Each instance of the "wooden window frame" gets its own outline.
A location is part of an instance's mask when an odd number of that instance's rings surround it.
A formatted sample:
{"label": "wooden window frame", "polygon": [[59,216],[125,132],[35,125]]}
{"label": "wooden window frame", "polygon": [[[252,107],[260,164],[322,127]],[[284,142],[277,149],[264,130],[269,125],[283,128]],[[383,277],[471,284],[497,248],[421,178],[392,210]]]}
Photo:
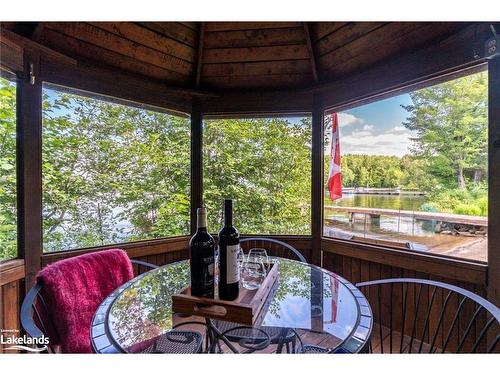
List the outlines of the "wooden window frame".
{"label": "wooden window frame", "polygon": [[[323,195],[320,203],[316,202],[317,206],[321,205],[321,245],[320,249],[313,247],[313,260],[318,258],[317,252],[332,252],[354,257],[359,256],[359,251],[363,251],[366,260],[378,261],[380,252],[384,252],[391,260],[399,258],[400,262],[394,261],[395,266],[404,262],[404,257],[415,260],[415,265],[435,263],[443,265],[444,271],[441,275],[475,283],[487,285],[487,292],[489,300],[500,305],[500,257],[499,253],[500,245],[500,199],[497,195],[500,190],[500,55],[488,60],[481,60],[464,68],[458,68],[451,71],[384,91],[377,94],[353,99],[338,105],[327,105],[323,98],[322,114],[344,110],[384,99],[485,70],[488,70],[488,127],[489,131],[488,140],[488,233],[488,261],[486,262],[434,254],[424,254],[389,246],[381,246],[359,241],[337,239],[323,235]],[[321,185],[324,177],[323,172],[324,152],[321,148],[321,162],[312,173],[321,174]],[[324,126],[322,122],[320,132],[316,132],[316,137],[324,138]],[[455,274],[453,269],[464,270],[464,274]],[[313,245],[318,242],[317,238],[313,237]],[[317,145],[321,140],[316,140]],[[417,253],[419,258],[414,258]]]}

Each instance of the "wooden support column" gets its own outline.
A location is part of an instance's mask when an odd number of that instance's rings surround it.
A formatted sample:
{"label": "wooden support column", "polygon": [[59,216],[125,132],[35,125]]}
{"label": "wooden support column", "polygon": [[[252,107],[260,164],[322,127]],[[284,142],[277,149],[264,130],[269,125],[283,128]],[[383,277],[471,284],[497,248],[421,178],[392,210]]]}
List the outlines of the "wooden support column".
{"label": "wooden support column", "polygon": [[323,121],[323,109],[316,97],[313,104],[312,119],[312,168],[311,217],[312,247],[312,263],[321,267],[322,254],[321,243],[322,232],[323,212],[322,206],[323,202],[323,156],[324,152],[323,141],[324,128]]}
{"label": "wooden support column", "polygon": [[191,116],[191,233],[194,234],[196,230],[196,214],[197,208],[201,207],[203,202],[203,178],[202,171],[203,167],[202,162],[202,145],[203,123],[202,111],[200,101],[196,97],[193,101]]}
{"label": "wooden support column", "polygon": [[500,56],[497,57],[489,61],[488,68],[489,87],[488,91],[489,125],[489,170],[488,175],[489,187],[488,244],[488,282],[487,291],[489,300],[500,307],[500,203]]}
{"label": "wooden support column", "polygon": [[40,55],[33,50],[24,49],[24,72],[18,83],[17,98],[17,120],[18,136],[17,140],[18,212],[18,249],[20,257],[24,258],[26,274],[25,282],[26,290],[34,284],[36,275],[41,266],[42,248],[42,175],[41,171],[42,159],[41,151],[42,147],[42,136],[41,132],[42,122],[42,83],[39,78],[40,66]]}

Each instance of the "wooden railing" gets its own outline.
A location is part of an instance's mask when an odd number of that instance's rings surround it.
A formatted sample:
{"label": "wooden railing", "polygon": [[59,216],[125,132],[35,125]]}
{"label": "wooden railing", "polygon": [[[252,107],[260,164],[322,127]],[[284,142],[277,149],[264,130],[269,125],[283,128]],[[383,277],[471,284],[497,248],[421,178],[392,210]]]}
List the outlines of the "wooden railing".
{"label": "wooden railing", "polygon": [[333,206],[329,205],[330,206],[325,206],[325,210],[348,213],[350,217],[350,221],[352,221],[352,215],[357,214],[364,214],[372,217],[389,216],[407,217],[420,220],[436,221],[456,224],[475,225],[473,226],[487,227],[489,218],[480,216],[473,216],[457,214],[434,212],[418,211],[402,210],[378,208],[352,207]]}

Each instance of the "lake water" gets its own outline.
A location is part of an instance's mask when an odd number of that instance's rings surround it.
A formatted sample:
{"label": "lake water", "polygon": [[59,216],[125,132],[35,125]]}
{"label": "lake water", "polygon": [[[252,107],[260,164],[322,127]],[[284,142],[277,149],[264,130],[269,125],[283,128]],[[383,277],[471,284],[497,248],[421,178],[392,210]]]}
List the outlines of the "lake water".
{"label": "lake water", "polygon": [[[328,231],[335,230],[340,230],[377,238],[394,238],[405,239],[409,236],[414,237],[432,237],[436,235],[434,229],[434,223],[430,221],[414,220],[408,217],[390,216],[381,216],[379,220],[375,222],[370,222],[369,217],[362,214],[356,215],[353,222],[349,222],[348,214],[334,211],[335,210],[325,209],[325,219],[328,219],[325,228],[325,234],[328,235]],[[357,194],[344,194],[342,198],[333,202],[326,195],[325,200],[325,205],[348,207],[381,208],[398,210],[415,211],[420,211],[422,205],[427,200],[425,196],[409,194],[393,195]]]}
{"label": "lake water", "polygon": [[[380,215],[380,219],[372,222],[362,214],[356,215],[353,221],[349,221],[348,214],[325,208],[324,215],[325,220],[324,231],[324,236],[346,238],[342,235],[353,235],[357,238],[367,238],[381,240],[396,241],[400,243],[411,242],[420,251],[426,251],[437,254],[442,254],[456,257],[487,261],[487,237],[475,237],[453,236],[447,234],[435,233],[435,221],[414,220],[410,217],[386,216]],[[326,194],[324,201],[325,206],[361,207],[368,208],[380,208],[410,211],[421,211],[421,207],[427,200],[426,196],[408,194],[394,195],[348,194],[344,194],[342,199],[332,202]]]}
{"label": "lake water", "polygon": [[426,202],[426,197],[421,195],[406,194],[396,195],[386,195],[364,194],[344,194],[342,198],[336,201],[332,204],[327,195],[325,198],[325,204],[347,207],[385,208],[389,209],[412,210],[419,211],[422,204]]}

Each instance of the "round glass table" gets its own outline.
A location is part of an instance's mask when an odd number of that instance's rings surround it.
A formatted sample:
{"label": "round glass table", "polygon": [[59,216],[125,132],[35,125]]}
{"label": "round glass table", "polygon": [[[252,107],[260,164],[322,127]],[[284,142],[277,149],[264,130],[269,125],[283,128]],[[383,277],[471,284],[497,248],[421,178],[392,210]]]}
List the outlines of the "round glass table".
{"label": "round glass table", "polygon": [[[259,327],[253,327],[258,331],[271,327],[276,327],[294,335],[298,342],[296,347],[294,340],[294,352],[305,352],[308,347],[314,352],[357,353],[367,350],[373,322],[371,309],[364,295],[353,285],[342,277],[319,267],[284,258],[273,258],[274,262],[279,262],[279,275],[273,292],[270,296]],[[92,322],[91,333],[92,346],[96,353],[137,353],[144,349],[145,344],[181,325],[183,330],[191,330],[189,321],[193,321],[192,330],[200,330],[200,325],[204,325],[201,333],[211,337],[208,330],[217,326],[216,322],[193,316],[188,317],[172,312],[172,296],[180,291],[189,284],[189,264],[187,260],[163,266],[140,275],[120,287],[108,296],[97,309]],[[276,345],[260,345],[257,351],[271,353],[276,351]],[[219,344],[219,351],[224,351]]]}

